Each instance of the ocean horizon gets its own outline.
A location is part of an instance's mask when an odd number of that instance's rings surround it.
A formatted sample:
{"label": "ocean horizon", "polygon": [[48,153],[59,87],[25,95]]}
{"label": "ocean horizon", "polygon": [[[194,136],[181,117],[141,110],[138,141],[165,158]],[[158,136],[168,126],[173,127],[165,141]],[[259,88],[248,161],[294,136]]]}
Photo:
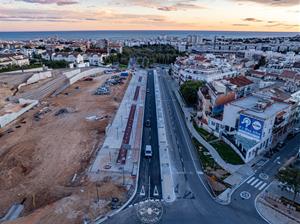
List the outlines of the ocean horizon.
{"label": "ocean horizon", "polygon": [[85,31],[20,31],[14,32],[0,31],[0,40],[17,40],[15,41],[27,40],[40,39],[52,37],[56,37],[69,40],[89,39],[93,40],[102,39],[122,40],[136,38],[151,38],[165,35],[177,37],[185,37],[188,35],[197,35],[208,38],[211,38],[215,36],[219,37],[236,38],[247,38],[256,37],[260,38],[269,37],[289,37],[294,36],[300,34],[300,32],[272,32],[250,31],[211,31],[179,30],[93,30],[89,30]]}

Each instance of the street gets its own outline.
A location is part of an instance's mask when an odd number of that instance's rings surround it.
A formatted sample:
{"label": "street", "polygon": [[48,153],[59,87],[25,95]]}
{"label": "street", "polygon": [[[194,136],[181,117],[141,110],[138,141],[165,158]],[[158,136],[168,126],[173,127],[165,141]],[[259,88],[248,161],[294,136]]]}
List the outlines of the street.
{"label": "street", "polygon": [[[142,201],[146,199],[161,199],[162,195],[161,187],[161,183],[160,168],[158,140],[157,125],[156,106],[155,101],[155,97],[154,76],[153,71],[149,71],[147,75],[148,76],[147,83],[147,91],[146,95],[145,104],[144,123],[142,141],[142,145],[140,159],[139,177],[138,186],[138,190],[135,198],[134,198],[132,203],[136,203]],[[151,145],[152,151],[152,157],[145,157],[145,151],[146,145]],[[148,119],[150,121],[150,125],[145,126],[145,124]]]}

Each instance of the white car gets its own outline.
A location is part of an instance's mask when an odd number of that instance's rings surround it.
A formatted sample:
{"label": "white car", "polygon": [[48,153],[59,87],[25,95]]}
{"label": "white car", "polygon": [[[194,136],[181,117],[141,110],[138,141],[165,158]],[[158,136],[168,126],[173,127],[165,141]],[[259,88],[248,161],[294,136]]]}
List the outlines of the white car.
{"label": "white car", "polygon": [[146,145],[145,150],[145,157],[152,157],[152,149],[151,145]]}

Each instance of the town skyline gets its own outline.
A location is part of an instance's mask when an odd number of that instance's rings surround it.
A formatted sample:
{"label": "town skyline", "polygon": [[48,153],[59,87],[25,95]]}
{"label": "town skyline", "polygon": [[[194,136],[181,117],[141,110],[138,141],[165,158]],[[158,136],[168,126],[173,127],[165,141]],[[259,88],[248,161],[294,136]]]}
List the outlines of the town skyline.
{"label": "town skyline", "polygon": [[104,1],[89,0],[91,1],[71,0],[0,0],[0,31],[62,31],[101,30],[207,30],[240,31],[279,32],[300,32],[300,21],[299,14],[300,10],[299,1],[295,0],[282,1],[240,0],[216,0],[212,1],[186,0],[181,1],[175,0],[171,0],[162,2],[158,1],[136,0],[132,1],[124,0]]}

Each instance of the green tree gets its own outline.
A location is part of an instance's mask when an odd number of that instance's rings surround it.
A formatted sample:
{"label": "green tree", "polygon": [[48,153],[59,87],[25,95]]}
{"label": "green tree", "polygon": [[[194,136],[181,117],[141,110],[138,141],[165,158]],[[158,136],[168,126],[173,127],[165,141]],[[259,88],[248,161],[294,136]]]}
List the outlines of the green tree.
{"label": "green tree", "polygon": [[197,93],[200,87],[203,86],[203,82],[199,81],[189,80],[191,81],[187,81],[180,86],[180,91],[187,104],[190,106],[192,106],[196,104],[198,99],[198,95]]}
{"label": "green tree", "polygon": [[289,167],[284,169],[283,169],[278,172],[277,177],[278,180],[293,190],[294,194],[293,199],[294,203],[297,195],[300,191],[300,170],[299,168]]}

